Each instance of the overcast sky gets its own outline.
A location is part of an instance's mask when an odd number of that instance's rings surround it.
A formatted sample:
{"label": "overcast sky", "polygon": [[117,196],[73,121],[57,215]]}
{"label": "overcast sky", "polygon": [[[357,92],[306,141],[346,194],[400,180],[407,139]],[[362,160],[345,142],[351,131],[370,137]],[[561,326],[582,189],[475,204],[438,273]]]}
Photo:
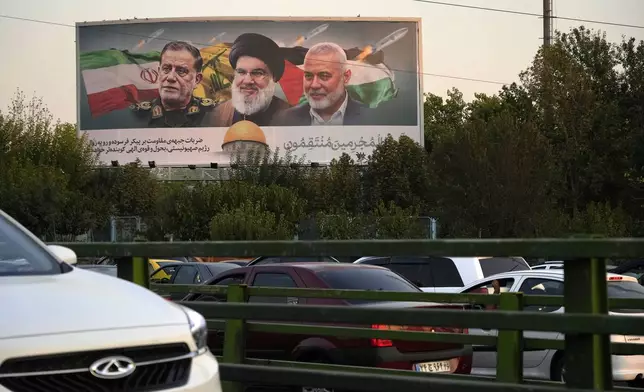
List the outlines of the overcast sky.
{"label": "overcast sky", "polygon": [[[107,1],[85,0],[0,0],[0,50],[4,54],[2,72],[0,76],[0,109],[5,109],[18,87],[27,94],[41,96],[54,115],[64,121],[76,122],[75,34],[73,26],[75,22],[137,18],[244,16],[321,16],[422,17],[423,68],[425,73],[444,76],[424,75],[424,91],[442,95],[453,86],[459,88],[468,100],[477,92],[496,93],[501,84],[460,80],[446,77],[450,76],[509,83],[517,80],[517,75],[528,66],[541,42],[543,21],[536,17],[500,13],[424,3],[412,0],[326,0],[322,1],[266,0],[183,2],[172,0],[113,0]],[[644,25],[644,0],[554,0],[555,15],[559,16],[638,25]],[[536,13],[542,13],[542,0],[442,0],[454,4],[463,4]],[[587,27],[604,30],[610,40],[619,41],[623,35],[644,39],[644,29],[585,23]],[[556,20],[555,27],[564,32],[582,23]],[[47,24],[11,19],[5,16],[33,19],[61,24]]]}

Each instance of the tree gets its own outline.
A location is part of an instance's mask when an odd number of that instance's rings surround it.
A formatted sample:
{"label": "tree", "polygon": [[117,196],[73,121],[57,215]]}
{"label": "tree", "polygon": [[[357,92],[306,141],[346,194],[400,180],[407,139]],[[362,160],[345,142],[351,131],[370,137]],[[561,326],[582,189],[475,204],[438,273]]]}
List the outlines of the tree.
{"label": "tree", "polygon": [[553,177],[556,170],[548,142],[534,123],[516,116],[515,105],[498,96],[477,95],[477,99],[468,106],[469,117],[462,128],[457,128],[454,135],[437,146],[432,155],[434,172],[436,177],[433,192],[441,202],[440,206],[442,223],[452,236],[491,237],[533,236],[543,229],[541,218],[552,206],[552,189],[556,183]]}
{"label": "tree", "polygon": [[397,141],[389,134],[382,143],[376,147],[373,153],[368,159],[367,167],[364,175],[365,197],[369,210],[375,209],[381,201],[388,204],[392,202],[403,208],[418,206],[420,213],[428,213],[432,207],[430,163],[429,157],[424,149],[410,138],[402,134]]}
{"label": "tree", "polygon": [[211,240],[289,240],[293,238],[295,227],[286,220],[278,218],[274,213],[264,210],[260,204],[250,201],[242,203],[239,207],[227,208],[213,216],[211,223]]}
{"label": "tree", "polygon": [[7,112],[0,114],[0,207],[38,235],[52,239],[61,234],[81,234],[105,221],[108,210],[103,202],[94,198],[91,193],[93,170],[97,160],[86,137],[78,137],[76,127],[71,124],[54,122],[53,117],[41,100],[35,97],[28,101],[23,93],[18,90]]}
{"label": "tree", "polygon": [[632,144],[632,132],[625,124],[619,106],[621,91],[618,72],[615,68],[619,63],[615,46],[606,41],[604,33],[589,31],[583,27],[572,29],[569,34],[558,33],[554,44],[539,51],[532,65],[521,76],[522,81],[540,110],[549,110],[552,115],[544,125],[542,131],[548,138],[553,148],[553,158],[560,166],[564,184],[560,202],[568,213],[581,209],[589,202],[608,200],[615,206],[628,188],[624,174],[629,170]]}

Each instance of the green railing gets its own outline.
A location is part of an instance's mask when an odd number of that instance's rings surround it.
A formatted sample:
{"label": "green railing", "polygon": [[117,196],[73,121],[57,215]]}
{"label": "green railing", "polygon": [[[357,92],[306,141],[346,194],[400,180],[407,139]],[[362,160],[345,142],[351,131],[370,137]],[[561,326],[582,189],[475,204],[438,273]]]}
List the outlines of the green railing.
{"label": "green railing", "polygon": [[[226,294],[227,303],[189,302],[182,303],[200,312],[208,319],[210,329],[226,331],[220,372],[227,391],[239,391],[242,383],[255,383],[299,385],[315,385],[359,391],[390,391],[463,390],[471,388],[488,391],[546,391],[623,389],[614,387],[612,380],[611,353],[625,355],[644,354],[642,345],[610,343],[610,335],[644,335],[644,318],[608,314],[609,307],[644,309],[642,301],[626,299],[607,300],[605,257],[637,257],[644,254],[644,241],[632,239],[603,240],[595,239],[540,239],[536,240],[466,240],[356,241],[311,241],[164,243],[92,244],[60,244],[74,249],[79,256],[115,256],[124,258],[119,265],[119,276],[135,278],[146,260],[132,256],[159,257],[212,255],[237,257],[262,255],[317,256],[323,255],[346,256],[358,254],[390,256],[465,256],[480,255],[564,258],[564,297],[524,296],[520,293],[495,295],[475,294],[470,295],[261,288],[240,286],[208,287],[152,285],[153,290]],[[497,382],[471,376],[444,375],[320,364],[260,360],[244,357],[247,332],[280,333],[425,341],[439,341],[473,345],[497,346]],[[405,309],[384,309],[307,305],[303,306],[245,303],[250,295],[320,298],[340,298],[405,301],[422,301],[498,305],[499,310]],[[556,349],[565,352],[566,388],[557,383],[523,381],[522,351]],[[369,325],[374,324],[497,329],[499,337],[383,330],[328,325]],[[565,341],[524,338],[523,331],[553,331],[565,333]],[[564,305],[565,314],[522,311],[527,305]],[[144,278],[140,283],[149,287]]]}

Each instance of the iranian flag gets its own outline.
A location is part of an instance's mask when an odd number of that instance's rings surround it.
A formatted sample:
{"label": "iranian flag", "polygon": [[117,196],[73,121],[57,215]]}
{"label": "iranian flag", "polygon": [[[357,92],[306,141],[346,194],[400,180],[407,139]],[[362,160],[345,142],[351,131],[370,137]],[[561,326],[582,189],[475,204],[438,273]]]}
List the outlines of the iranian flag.
{"label": "iranian flag", "polygon": [[158,88],[157,83],[160,52],[156,51],[142,54],[135,54],[124,51],[113,49],[84,53],[80,57],[80,68],[87,95],[88,102],[91,114],[96,117],[117,110],[124,109],[137,102],[153,99],[158,96]]}
{"label": "iranian flag", "polygon": [[[84,53],[80,55],[80,67],[91,115],[95,117],[117,110],[124,109],[135,103],[155,99],[158,95],[158,68],[160,57],[160,51],[144,53],[131,53],[126,50],[111,49]],[[384,63],[384,56],[382,52],[377,52],[360,61],[350,60],[349,64],[352,74],[348,88],[351,98],[371,107],[375,107],[394,98],[397,93],[393,73]],[[194,91],[195,96],[212,99],[219,101],[228,97],[230,93],[230,83],[233,79],[233,71],[228,59],[231,43],[221,43],[216,45],[200,49],[204,60],[203,81]],[[281,48],[285,57],[285,71],[277,86],[275,95],[293,105],[304,102],[302,65],[307,49],[302,47]],[[346,50],[349,59],[355,58],[362,52],[358,47]]]}

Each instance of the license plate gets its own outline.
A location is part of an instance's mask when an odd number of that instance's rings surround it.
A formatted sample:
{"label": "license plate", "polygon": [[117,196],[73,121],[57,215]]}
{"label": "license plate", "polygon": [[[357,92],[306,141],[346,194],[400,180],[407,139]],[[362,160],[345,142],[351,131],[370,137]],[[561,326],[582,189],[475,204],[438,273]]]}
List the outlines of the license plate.
{"label": "license plate", "polygon": [[451,368],[450,361],[441,361],[437,362],[430,362],[420,363],[414,364],[414,370],[418,372],[427,372],[431,373],[446,372],[450,372]]}

